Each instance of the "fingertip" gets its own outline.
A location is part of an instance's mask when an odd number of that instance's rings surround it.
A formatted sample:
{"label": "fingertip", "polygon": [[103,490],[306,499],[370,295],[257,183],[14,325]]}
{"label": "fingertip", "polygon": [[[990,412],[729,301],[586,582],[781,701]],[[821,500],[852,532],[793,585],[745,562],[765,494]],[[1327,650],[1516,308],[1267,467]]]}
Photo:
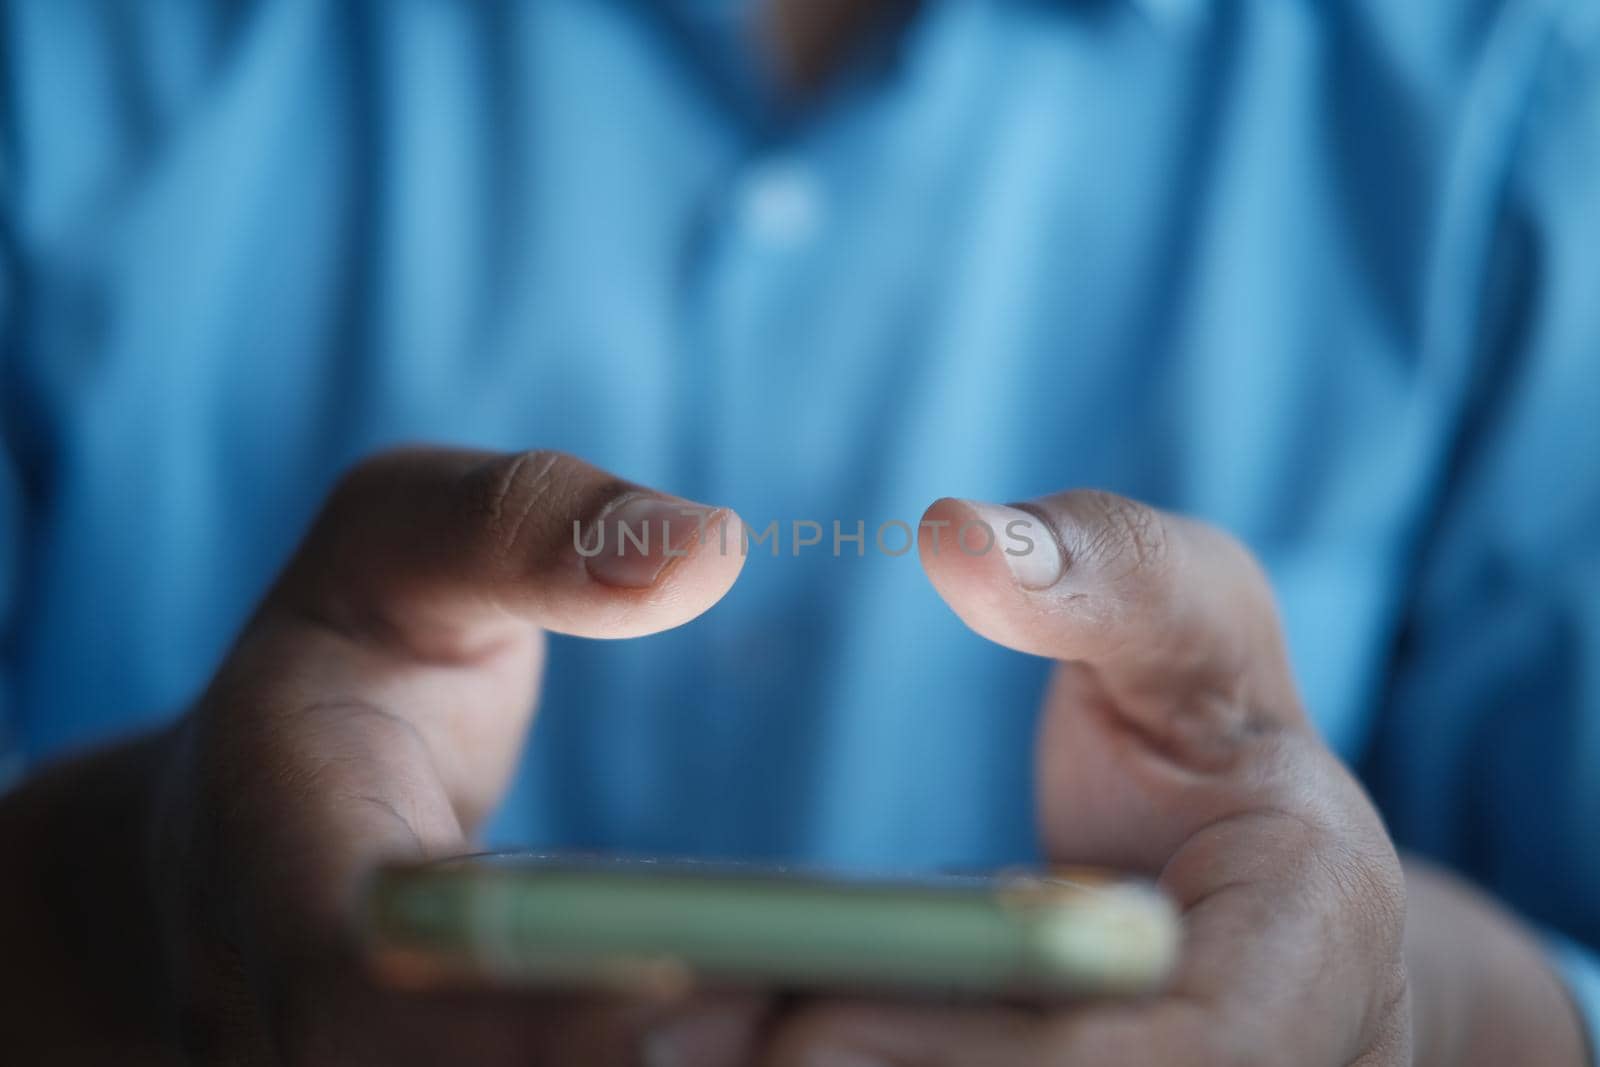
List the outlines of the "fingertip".
{"label": "fingertip", "polygon": [[957,498],[941,498],[924,513],[920,558],[937,592],[968,627],[989,640],[1026,653],[1050,656],[1068,655],[1078,647],[1074,593],[1063,588],[1070,558],[1062,548],[1060,537],[1043,510],[1032,503],[1011,506]]}
{"label": "fingertip", "polygon": [[936,592],[967,626],[988,639],[1016,648],[1026,645],[1019,631],[1027,628],[1026,620],[1032,613],[1031,594],[1019,585],[1003,554],[1003,541],[978,502],[946,497],[934,502],[925,512],[919,528],[919,558]]}
{"label": "fingertip", "polygon": [[741,517],[732,508],[716,507],[708,515],[702,533],[693,540],[688,555],[671,563],[665,570],[661,580],[680,583],[697,591],[703,603],[696,614],[708,609],[722,599],[737,581],[745,563],[744,526]]}
{"label": "fingertip", "polygon": [[[989,553],[981,551],[986,535],[976,526],[983,520],[973,502],[945,496],[937,500],[926,509],[919,523],[917,541],[920,561],[936,588],[948,600],[962,594],[968,581],[986,582],[994,573],[993,560],[987,559]],[[971,539],[972,548],[968,550],[962,541],[963,535]]]}
{"label": "fingertip", "polygon": [[919,540],[921,562],[937,586],[947,585],[959,596],[963,581],[998,583],[1025,594],[1046,591],[1058,583],[1066,569],[1066,558],[1054,530],[1042,517],[1021,507],[944,497],[928,508],[921,523],[928,536]]}
{"label": "fingertip", "polygon": [[583,560],[594,592],[614,607],[599,621],[576,631],[585,636],[604,638],[637,637],[668,630],[692,621],[718,603],[734,585],[744,565],[744,523],[732,508],[697,506],[675,501],[676,514],[692,519],[688,532],[664,545],[658,543],[649,559],[630,558],[624,553],[620,570],[611,568],[604,554]]}

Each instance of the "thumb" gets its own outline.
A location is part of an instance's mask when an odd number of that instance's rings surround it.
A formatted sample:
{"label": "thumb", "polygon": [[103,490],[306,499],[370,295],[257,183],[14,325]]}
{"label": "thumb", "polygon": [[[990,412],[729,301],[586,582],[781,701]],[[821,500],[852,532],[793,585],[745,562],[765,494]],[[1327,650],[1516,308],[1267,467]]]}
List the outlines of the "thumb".
{"label": "thumb", "polygon": [[1009,507],[948,498],[931,505],[923,519],[922,562],[937,591],[972,629],[996,642],[1028,653],[1089,665],[1123,710],[1155,741],[1181,743],[1198,729],[1213,750],[1216,733],[1303,724],[1267,579],[1248,552],[1231,537],[1212,527],[1105,492],[1077,489]]}
{"label": "thumb", "polygon": [[272,715],[273,748],[292,763],[320,765],[342,744],[344,773],[367,775],[361,791],[379,797],[424,780],[440,785],[456,818],[469,830],[493,809],[516,763],[533,712],[546,630],[596,638],[624,638],[652,633],[690,621],[716,603],[734,583],[743,561],[739,520],[730,510],[698,506],[622,480],[571,456],[553,452],[495,453],[416,448],[382,454],[360,464],[341,481],[213,684],[211,704],[310,705],[315,714]]}
{"label": "thumb", "polygon": [[741,564],[739,520],[729,509],[700,506],[626,482],[567,454],[541,451],[512,454],[417,448],[387,452],[361,464],[341,481],[265,606],[329,625],[364,642],[426,660],[467,659],[511,626],[602,638],[640,636],[686,623],[716,603],[736,580]]}

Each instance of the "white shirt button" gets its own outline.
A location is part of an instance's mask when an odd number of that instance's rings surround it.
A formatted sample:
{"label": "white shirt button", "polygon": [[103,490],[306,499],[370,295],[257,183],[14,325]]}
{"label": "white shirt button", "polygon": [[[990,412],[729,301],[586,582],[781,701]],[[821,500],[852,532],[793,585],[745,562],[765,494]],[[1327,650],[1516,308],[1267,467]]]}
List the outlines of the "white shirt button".
{"label": "white shirt button", "polygon": [[809,241],[820,228],[823,219],[824,197],[815,173],[803,166],[789,161],[774,161],[761,164],[744,176],[737,194],[737,211],[742,226],[756,240],[777,246],[792,247]]}

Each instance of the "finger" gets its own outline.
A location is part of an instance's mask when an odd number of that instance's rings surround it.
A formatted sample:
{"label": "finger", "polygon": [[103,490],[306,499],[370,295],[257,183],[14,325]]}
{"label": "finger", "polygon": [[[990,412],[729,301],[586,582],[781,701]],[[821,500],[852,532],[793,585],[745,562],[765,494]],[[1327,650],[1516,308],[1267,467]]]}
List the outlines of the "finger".
{"label": "finger", "polygon": [[1047,1061],[1025,1058],[1039,1047],[1040,1019],[1019,1009],[992,1007],[978,1009],[961,1006],[903,1004],[887,1001],[837,999],[808,1002],[786,1014],[772,1029],[757,1061],[760,1067],[933,1067],[974,1064],[996,1067]]}
{"label": "finger", "polygon": [[1072,491],[1009,507],[946,498],[931,505],[922,522],[932,535],[921,540],[921,560],[938,592],[971,628],[997,642],[1033,654],[1092,664],[1123,696],[1182,691],[1234,711],[1291,719],[1298,711],[1268,582],[1246,549],[1212,527],[1101,491]]}
{"label": "finger", "polygon": [[408,449],[383,454],[358,466],[337,488],[269,601],[349,634],[437,659],[466,658],[509,626],[528,626],[590,637],[630,637],[666,629],[690,620],[714,604],[734,582],[742,563],[739,519],[727,509],[698,505],[626,482],[573,457],[553,452],[507,454],[435,449]]}
{"label": "finger", "polygon": [[759,1063],[764,1067],[1034,1067],[1043,1064],[1071,1067],[1117,1063],[1164,1064],[1172,1067],[1233,1062],[1224,1046],[1232,1042],[1217,1026],[1208,1026],[1198,1005],[1172,1000],[1137,1004],[1083,1004],[1048,1011],[978,1005],[937,1007],[860,1001],[821,1002],[797,1012],[775,1029]]}
{"label": "finger", "polygon": [[[396,1002],[388,1012],[401,1026],[386,1039],[372,1064],[395,1064],[397,1054],[410,1054],[416,1064],[548,1064],[553,1067],[581,1064],[599,1067],[740,1067],[749,1063],[766,1009],[758,998],[698,998],[670,1004],[641,998],[519,995],[500,993],[493,995],[463,995],[432,1003]],[[359,1016],[344,1020],[343,1030],[362,1021]],[[332,1044],[338,1046],[343,1039],[334,1034]]]}
{"label": "finger", "polygon": [[359,1067],[367,1065],[470,1063],[487,1067],[582,1064],[597,1067],[732,1067],[748,1063],[767,1005],[755,996],[678,999],[493,991],[401,995],[347,986],[327,991],[297,1011],[278,1031],[291,1062]]}
{"label": "finger", "polygon": [[[623,636],[661,629],[691,619],[723,594],[737,575],[742,556],[712,539],[721,524],[731,545],[740,534],[737,517],[637,487],[554,452],[507,455],[445,450],[409,450],[377,456],[344,479],[191,719],[183,757],[205,802],[189,805],[200,825],[218,830],[188,849],[201,856],[248,854],[254,870],[230,872],[239,895],[289,893],[297,908],[260,901],[282,941],[295,939],[285,914],[314,942],[335,922],[362,869],[383,858],[420,859],[460,849],[498,800],[521,749],[534,702],[541,627],[596,636]],[[573,525],[592,547],[606,528],[605,554],[585,557]]]}

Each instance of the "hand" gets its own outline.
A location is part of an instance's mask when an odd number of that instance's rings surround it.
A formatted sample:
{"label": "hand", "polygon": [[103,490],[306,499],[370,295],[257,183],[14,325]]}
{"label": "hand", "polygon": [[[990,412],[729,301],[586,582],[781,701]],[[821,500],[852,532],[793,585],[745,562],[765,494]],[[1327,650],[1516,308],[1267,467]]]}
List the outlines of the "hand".
{"label": "hand", "polygon": [[[529,724],[544,655],[543,629],[605,639],[642,635],[690,621],[720,599],[738,575],[742,554],[720,552],[701,533],[725,523],[733,540],[741,534],[738,517],[631,486],[570,457],[543,452],[513,456],[421,450],[388,454],[363,465],[344,480],[199,703],[173,736],[166,791],[160,799],[153,898],[165,907],[164,930],[186,1044],[199,1062],[327,1064],[480,1063],[633,1064],[643,1048],[677,1049],[680,1062],[715,1064],[733,1055],[759,1013],[752,1002],[663,1003],[617,997],[392,994],[374,987],[346,939],[353,894],[364,872],[387,860],[423,860],[465,852],[513,772]],[[575,547],[574,522],[582,524],[586,553],[603,522],[605,550],[589,559]],[[617,521],[637,535],[649,524],[649,552],[618,538]]]}
{"label": "hand", "polygon": [[[970,627],[1000,644],[1060,661],[1043,715],[1037,750],[1038,819],[1045,854],[1056,863],[1100,865],[1157,876],[1184,913],[1185,941],[1180,968],[1164,995],[1144,1001],[1039,1011],[1015,1007],[913,1007],[820,1001],[778,1028],[767,1060],[773,1064],[969,1065],[1192,1064],[1400,1065],[1410,1063],[1410,1011],[1403,942],[1405,891],[1400,863],[1368,798],[1311,728],[1295,690],[1267,581],[1244,548],[1212,528],[1103,493],[1071,492],[1036,501],[1020,510],[943,499],[929,510],[921,559],[937,590]],[[984,521],[994,533],[993,549],[979,554],[986,538],[971,521]]]}

